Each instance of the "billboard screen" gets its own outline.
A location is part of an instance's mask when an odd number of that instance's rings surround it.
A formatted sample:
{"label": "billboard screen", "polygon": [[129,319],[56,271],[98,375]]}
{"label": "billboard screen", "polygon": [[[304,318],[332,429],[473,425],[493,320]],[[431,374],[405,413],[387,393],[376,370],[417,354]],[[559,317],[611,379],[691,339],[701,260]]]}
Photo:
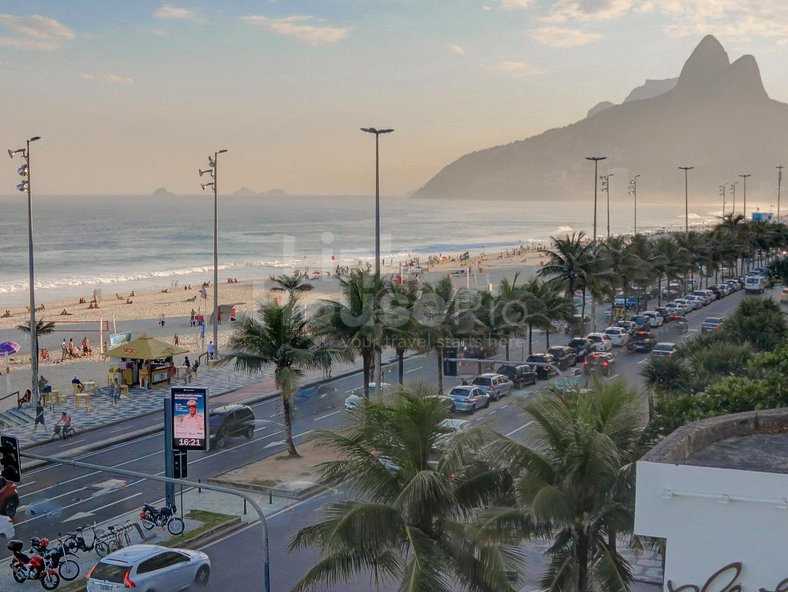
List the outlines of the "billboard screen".
{"label": "billboard screen", "polygon": [[192,387],[172,387],[171,391],[173,448],[184,450],[207,450],[209,441],[207,403],[208,395],[207,388]]}

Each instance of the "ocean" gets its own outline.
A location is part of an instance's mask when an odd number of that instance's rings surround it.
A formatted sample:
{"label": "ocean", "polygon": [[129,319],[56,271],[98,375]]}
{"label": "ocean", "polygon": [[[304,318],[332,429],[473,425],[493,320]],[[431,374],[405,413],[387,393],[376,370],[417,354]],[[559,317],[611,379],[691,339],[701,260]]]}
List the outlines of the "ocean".
{"label": "ocean", "polygon": [[[133,290],[157,290],[173,285],[198,284],[213,278],[213,196],[33,196],[33,208],[37,303],[88,295],[98,288],[106,295]],[[255,279],[294,271],[333,271],[337,265],[363,265],[374,260],[374,197],[312,196],[258,197],[219,196],[219,278]],[[551,236],[581,231],[592,234],[593,202],[548,202],[419,200],[381,196],[381,251],[387,265],[413,257],[462,252],[495,254],[509,247],[547,244]],[[28,255],[26,195],[0,196],[0,309],[28,303]],[[683,203],[673,205],[638,203],[639,231],[684,228]],[[632,231],[632,201],[611,198],[611,233],[624,233]],[[694,205],[690,223],[713,222],[720,210],[712,204]],[[604,236],[607,225],[605,200],[599,198],[598,233]]]}

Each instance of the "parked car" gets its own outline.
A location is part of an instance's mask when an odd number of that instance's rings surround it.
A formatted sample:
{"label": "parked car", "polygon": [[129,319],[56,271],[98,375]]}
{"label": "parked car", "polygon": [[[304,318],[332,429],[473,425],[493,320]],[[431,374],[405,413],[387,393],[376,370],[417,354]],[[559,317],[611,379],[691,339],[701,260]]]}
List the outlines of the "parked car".
{"label": "parked car", "polygon": [[424,398],[431,399],[435,399],[441,404],[451,413],[456,412],[456,407],[454,401],[450,397],[443,395],[430,395]]}
{"label": "parked car", "polygon": [[644,327],[649,327],[649,319],[641,314],[637,314],[632,316],[630,320],[635,324],[636,330]]}
{"label": "parked car", "polygon": [[692,311],[696,309],[696,304],[684,298],[678,298],[673,301],[673,304],[680,310],[682,314],[685,314]]}
{"label": "parked car", "polygon": [[13,517],[15,514],[20,502],[17,487],[13,482],[0,479],[0,502],[0,515],[11,517]]}
{"label": "parked car", "polygon": [[589,333],[586,338],[594,343],[595,350],[607,352],[612,351],[613,347],[613,343],[612,338],[604,333],[594,332],[596,333]]}
{"label": "parked car", "polygon": [[629,336],[628,332],[624,329],[620,327],[607,327],[603,332],[610,337],[614,346],[623,347],[628,342]]}
{"label": "parked car", "polygon": [[722,325],[723,319],[720,317],[708,317],[703,320],[701,327],[701,333],[708,333],[713,332],[720,329]]}
{"label": "parked car", "polygon": [[464,431],[470,428],[471,422],[468,420],[453,418],[449,418],[442,420],[439,424],[440,434],[435,437],[433,445],[433,449],[438,450],[445,447],[450,441],[453,436],[459,432]]}
{"label": "parked car", "polygon": [[249,406],[237,404],[230,404],[210,410],[208,419],[210,447],[220,449],[225,448],[228,438],[244,437],[250,440],[254,437],[255,425],[255,414]]}
{"label": "parked car", "polygon": [[553,356],[556,360],[556,364],[560,370],[565,370],[577,364],[577,357],[573,349],[567,346],[563,346],[559,345],[548,348],[547,353]]}
{"label": "parked car", "polygon": [[452,388],[449,392],[447,396],[453,400],[457,411],[467,411],[473,414],[477,409],[488,407],[490,402],[490,396],[483,392],[479,387],[470,385],[463,385]]}
{"label": "parked car", "polygon": [[595,351],[595,343],[584,337],[573,337],[567,344],[568,347],[572,348],[575,353],[577,361],[580,362],[584,361],[585,356]]}
{"label": "parked car", "polygon": [[471,384],[480,388],[490,396],[495,401],[510,393],[513,389],[513,383],[505,375],[494,373],[486,373],[475,377]]}
{"label": "parked car", "polygon": [[669,342],[658,342],[651,351],[651,355],[655,357],[671,357],[675,349],[675,343]]}
{"label": "parked car", "polygon": [[584,373],[587,375],[599,373],[605,376],[610,376],[612,373],[612,368],[615,362],[613,354],[605,352],[595,352],[586,358],[584,365]]}
{"label": "parked car", "polygon": [[[347,410],[354,410],[364,399],[364,387],[362,386],[347,392],[347,396],[344,405]],[[381,394],[385,394],[386,391],[391,388],[391,385],[387,383],[381,383],[382,387],[379,393],[375,382],[369,382],[369,390],[370,396]]]}
{"label": "parked car", "polygon": [[531,367],[526,364],[508,364],[500,366],[497,370],[497,373],[506,376],[513,384],[514,388],[521,388],[524,386],[536,384],[538,378],[536,373]]}
{"label": "parked car", "polygon": [[15,534],[15,529],[13,521],[10,517],[6,516],[0,516],[0,536],[6,537],[6,540],[10,540],[14,538]]}
{"label": "parked car", "polygon": [[627,331],[627,333],[631,335],[638,328],[637,323],[631,320],[620,320],[616,322],[615,326],[621,327]]}
{"label": "parked car", "polygon": [[673,317],[666,307],[657,307],[653,310],[663,317],[663,323],[667,323],[673,320]]}
{"label": "parked car", "polygon": [[207,584],[210,576],[211,564],[208,555],[200,551],[165,547],[157,545],[141,544],[129,546],[109,554],[100,560],[89,572],[87,578],[87,592],[122,592],[131,588],[147,591],[157,590],[164,591],[183,590],[195,585],[202,586]]}
{"label": "parked car", "polygon": [[527,356],[526,363],[531,364],[540,379],[545,381],[558,372],[552,367],[557,367],[556,360],[551,354],[545,353],[538,353]]}
{"label": "parked car", "polygon": [[713,293],[709,290],[695,290],[692,295],[696,296],[704,300],[704,306],[709,304],[716,299]]}
{"label": "parked car", "polygon": [[704,298],[693,294],[690,294],[684,297],[684,301],[685,300],[690,303],[690,304],[694,310],[698,310],[702,308],[708,304]]}
{"label": "parked car", "polygon": [[664,322],[664,318],[659,314],[655,311],[645,311],[641,314],[649,320],[649,326],[653,328],[657,328],[661,326]]}
{"label": "parked car", "polygon": [[650,331],[640,330],[635,333],[627,345],[627,353],[648,353],[653,349],[656,344],[656,340],[654,336]]}

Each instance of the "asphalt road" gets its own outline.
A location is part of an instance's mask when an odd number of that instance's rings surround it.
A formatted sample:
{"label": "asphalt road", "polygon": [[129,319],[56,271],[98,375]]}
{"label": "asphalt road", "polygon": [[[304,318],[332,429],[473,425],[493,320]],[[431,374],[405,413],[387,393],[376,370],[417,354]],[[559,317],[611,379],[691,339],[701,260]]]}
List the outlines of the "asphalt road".
{"label": "asphalt road", "polygon": [[[140,507],[143,502],[154,502],[163,498],[163,485],[146,480],[119,480],[109,474],[48,464],[26,472],[19,489],[23,505],[15,520],[18,538],[28,540],[33,536],[48,536],[67,531],[87,522],[108,520]],[[189,453],[189,479],[202,480],[283,450],[284,446],[278,400],[268,400],[252,405],[258,420],[254,438],[234,440],[225,450]],[[271,537],[274,590],[287,589],[312,564],[315,555],[308,551],[289,556],[285,550],[287,540],[298,527],[314,521],[318,508],[331,499],[320,496],[271,519]],[[260,589],[256,575],[262,573],[260,563],[251,561],[238,562],[237,557],[258,556],[253,533],[244,530],[211,547],[210,552],[214,559],[214,585],[232,585],[235,592]],[[77,459],[98,464],[163,475],[163,431],[131,441],[80,455]],[[297,442],[316,429],[336,429],[347,418],[343,406],[344,392],[362,384],[359,373],[333,381],[338,392],[323,398],[297,398],[294,430]],[[519,398],[526,398],[545,386],[544,381],[469,417],[475,423],[487,420],[493,429],[518,439],[527,437],[532,422],[515,402]],[[729,314],[745,295],[739,292],[689,315],[690,330],[687,335],[678,336],[673,323],[657,330],[658,341],[682,341],[697,332],[704,317]],[[80,435],[79,444],[98,443],[118,435],[162,422],[162,414],[154,414]],[[640,385],[639,370],[647,355],[628,354],[617,349],[615,371],[609,379],[623,378],[632,385]],[[406,361],[406,381],[421,378],[435,380],[437,367],[433,356],[414,356]],[[386,382],[396,383],[396,364],[388,364]],[[342,586],[343,590],[371,590],[370,583],[364,580],[357,588]],[[552,334],[551,344],[566,343],[566,336]],[[446,378],[444,386],[448,388],[460,382],[460,378]],[[512,347],[511,359],[520,359],[522,348]],[[537,335],[535,342],[537,349],[543,345],[543,335]],[[9,555],[5,548],[0,548],[0,559]],[[75,440],[54,446],[72,446]],[[467,371],[475,371],[475,363]],[[56,449],[45,454],[57,454]]]}

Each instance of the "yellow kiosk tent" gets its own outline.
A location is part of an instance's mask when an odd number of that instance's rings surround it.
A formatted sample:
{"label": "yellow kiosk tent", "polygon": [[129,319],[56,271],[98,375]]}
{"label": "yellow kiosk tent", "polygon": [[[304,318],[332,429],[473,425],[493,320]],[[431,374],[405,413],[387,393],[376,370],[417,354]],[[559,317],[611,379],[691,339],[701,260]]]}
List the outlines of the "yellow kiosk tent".
{"label": "yellow kiosk tent", "polygon": [[190,350],[172,345],[144,334],[142,336],[127,343],[121,344],[106,352],[107,357],[120,358],[120,362],[115,369],[110,369],[110,374],[120,373],[122,383],[129,385],[139,384],[149,388],[154,385],[170,381],[174,373],[174,356],[180,354],[188,352]]}

